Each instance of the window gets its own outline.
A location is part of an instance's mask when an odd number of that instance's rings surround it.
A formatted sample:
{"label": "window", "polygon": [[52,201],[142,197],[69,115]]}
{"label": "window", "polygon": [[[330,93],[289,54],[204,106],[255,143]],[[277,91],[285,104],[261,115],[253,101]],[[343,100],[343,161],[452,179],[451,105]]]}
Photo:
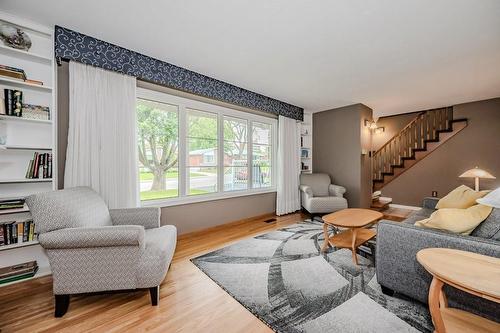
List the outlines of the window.
{"label": "window", "polygon": [[156,203],[160,200],[166,205],[207,200],[270,191],[275,189],[273,164],[275,160],[276,140],[276,120],[269,118],[153,91],[138,88],[137,109],[140,193],[141,201]]}
{"label": "window", "polygon": [[178,157],[178,106],[156,102],[138,98],[137,105],[138,137],[138,156],[139,162],[140,196],[141,200],[148,200],[164,198],[177,197],[179,190]]}

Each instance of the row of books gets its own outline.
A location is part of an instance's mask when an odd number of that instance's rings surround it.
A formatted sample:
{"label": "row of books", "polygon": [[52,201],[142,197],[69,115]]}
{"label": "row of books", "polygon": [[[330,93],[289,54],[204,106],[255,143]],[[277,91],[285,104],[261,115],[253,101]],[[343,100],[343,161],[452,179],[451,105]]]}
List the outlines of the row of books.
{"label": "row of books", "polygon": [[43,81],[28,79],[26,74],[24,70],[19,68],[4,65],[0,64],[0,76],[9,77],[9,78],[19,80],[27,83],[39,85],[43,85]]}
{"label": "row of books", "polygon": [[31,179],[36,178],[52,178],[52,153],[41,153],[35,152],[32,160],[30,160],[26,173],[25,178]]}
{"label": "row of books", "polygon": [[0,114],[9,116],[20,117],[31,119],[46,120],[50,120],[50,107],[44,106],[29,104],[23,102],[23,92],[20,90],[8,89],[4,89],[4,95],[3,102],[0,106]]}
{"label": "row of books", "polygon": [[32,241],[36,240],[35,226],[32,220],[25,220],[27,221],[19,222],[13,221],[9,222],[5,222],[0,225],[0,246],[8,245],[26,242]]}
{"label": "row of books", "polygon": [[1,199],[0,202],[0,211],[2,210],[15,209],[19,209],[24,207],[25,201],[23,198],[14,198],[10,199]]}
{"label": "row of books", "polygon": [[36,261],[32,261],[5,267],[0,267],[0,284],[4,284],[10,282],[24,279],[29,278],[34,276],[38,270],[38,265]]}

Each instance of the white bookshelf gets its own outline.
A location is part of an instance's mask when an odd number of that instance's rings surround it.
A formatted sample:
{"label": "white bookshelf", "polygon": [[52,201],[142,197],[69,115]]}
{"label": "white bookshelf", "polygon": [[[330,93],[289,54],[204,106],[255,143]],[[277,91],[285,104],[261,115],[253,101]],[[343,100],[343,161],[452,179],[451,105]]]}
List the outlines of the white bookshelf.
{"label": "white bookshelf", "polygon": [[[53,27],[46,27],[33,22],[0,11],[0,23],[11,23],[23,29],[30,37],[32,45],[29,51],[18,50],[5,46],[0,40],[0,64],[23,69],[29,79],[43,81],[43,86],[6,77],[0,76],[0,97],[4,96],[3,89],[14,89],[23,91],[23,103],[50,107],[50,120],[45,120],[22,118],[0,114],[0,135],[6,136],[6,143],[0,146],[0,198],[23,198],[31,194],[53,190],[57,188],[57,162],[55,145],[56,131],[56,99],[54,87],[56,86],[56,74],[53,50],[54,44]],[[29,261],[36,260],[39,267],[38,271],[34,278],[50,274],[50,268],[47,256],[37,240],[0,246],[0,268]],[[35,152],[43,153],[52,152],[52,178],[29,179],[25,177],[29,162]],[[23,208],[0,211],[0,224],[24,221],[32,217],[26,204]],[[0,285],[1,287],[28,280],[24,279]]]}
{"label": "white bookshelf", "polygon": [[312,121],[312,113],[308,112],[309,111],[304,111],[304,119],[301,125],[301,150],[300,154],[301,158],[302,173],[312,173],[312,160],[313,162],[312,139],[313,130]]}

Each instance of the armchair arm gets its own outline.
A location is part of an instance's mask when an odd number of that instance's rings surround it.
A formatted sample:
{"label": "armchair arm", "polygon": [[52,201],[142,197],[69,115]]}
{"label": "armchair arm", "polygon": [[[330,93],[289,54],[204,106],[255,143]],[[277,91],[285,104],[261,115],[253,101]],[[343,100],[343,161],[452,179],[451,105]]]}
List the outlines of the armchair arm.
{"label": "armchair arm", "polygon": [[346,191],[347,190],[343,187],[338,185],[330,184],[329,187],[329,193],[331,196],[342,197],[343,197],[343,195]]}
{"label": "armchair arm", "polygon": [[306,185],[300,185],[299,187],[300,191],[310,196],[313,196],[312,188],[310,186]]}
{"label": "armchair arm", "polygon": [[140,207],[138,208],[112,209],[109,211],[110,213],[113,225],[138,225],[142,226],[147,229],[156,228],[160,227],[160,221],[161,211],[159,207]]}
{"label": "armchair arm", "polygon": [[66,228],[40,234],[38,238],[43,248],[48,249],[90,248],[97,247],[130,246],[137,246],[144,249],[144,240],[145,232],[143,226],[126,225],[121,226],[88,227],[74,228]]}

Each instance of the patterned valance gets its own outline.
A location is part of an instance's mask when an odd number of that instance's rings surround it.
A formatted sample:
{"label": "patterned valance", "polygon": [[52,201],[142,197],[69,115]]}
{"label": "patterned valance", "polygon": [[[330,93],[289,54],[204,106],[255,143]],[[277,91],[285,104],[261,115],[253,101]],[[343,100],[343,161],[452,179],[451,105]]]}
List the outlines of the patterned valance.
{"label": "patterned valance", "polygon": [[172,88],[229,103],[273,114],[280,115],[299,120],[303,120],[303,108],[298,107],[230,84],[168,63],[109,43],[56,25],[55,30],[55,56],[63,59],[77,61],[83,63],[137,77],[139,79]]}

